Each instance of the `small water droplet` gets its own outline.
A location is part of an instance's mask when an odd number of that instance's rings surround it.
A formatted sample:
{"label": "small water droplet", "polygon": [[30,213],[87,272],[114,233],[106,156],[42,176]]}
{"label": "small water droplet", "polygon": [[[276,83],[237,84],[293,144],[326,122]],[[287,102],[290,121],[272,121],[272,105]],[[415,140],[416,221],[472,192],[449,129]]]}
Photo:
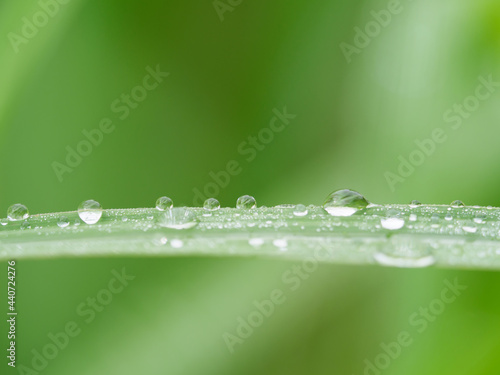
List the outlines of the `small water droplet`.
{"label": "small water droplet", "polygon": [[464,207],[465,205],[462,201],[458,200],[453,200],[455,201],[451,202],[450,206],[455,207],[453,208]]}
{"label": "small water droplet", "polygon": [[248,240],[249,244],[254,247],[260,247],[264,242],[264,240],[260,238],[252,238]]}
{"label": "small water droplet", "polygon": [[21,226],[21,229],[25,230],[27,229],[31,229],[31,225],[28,221],[24,221]]}
{"label": "small water droplet", "polygon": [[473,221],[478,224],[483,224],[486,220],[486,215],[482,214],[478,214],[474,217]]}
{"label": "small water droplet", "polygon": [[273,245],[279,248],[282,250],[286,249],[287,245],[288,245],[287,240],[283,239],[277,239],[273,240]]}
{"label": "small water droplet", "polygon": [[330,215],[335,216],[350,216],[359,210],[365,208],[369,203],[364,196],[357,192],[348,189],[344,189],[333,192],[329,195],[323,205],[323,207]]}
{"label": "small water droplet", "polygon": [[416,200],[412,200],[410,203],[410,207],[413,208],[414,208],[421,205],[422,203],[420,201]]}
{"label": "small water droplet", "polygon": [[290,209],[292,209],[296,206],[293,204],[278,204],[280,205],[276,205],[275,208]]}
{"label": "small water droplet", "polygon": [[411,238],[407,237],[396,236],[391,238],[390,243],[386,244],[382,249],[375,253],[374,257],[377,262],[382,265],[399,267],[412,268],[426,267],[435,263],[435,259],[429,246],[424,243],[415,241]]}
{"label": "small water droplet", "polygon": [[413,213],[409,215],[409,221],[412,221],[413,222],[417,220],[417,215]]}
{"label": "small water droplet", "polygon": [[161,211],[164,211],[173,207],[173,203],[172,199],[166,196],[161,196],[163,197],[158,198],[156,202],[156,208]]}
{"label": "small water droplet", "polygon": [[386,229],[391,230],[396,230],[400,229],[404,226],[405,222],[405,221],[401,216],[401,211],[394,209],[388,211],[386,216],[385,218],[381,218],[381,226]]}
{"label": "small water droplet", "polygon": [[174,239],[170,241],[171,246],[175,248],[179,248],[183,247],[184,244],[182,240],[176,239]]}
{"label": "small water droplet", "polygon": [[293,211],[293,214],[296,216],[303,216],[307,215],[308,211],[307,207],[306,206],[302,204],[297,204],[299,205],[296,205]]}
{"label": "small water droplet", "polygon": [[220,208],[220,204],[218,200],[214,198],[209,198],[205,200],[203,207],[205,210],[212,211],[218,210]]}
{"label": "small water droplet", "polygon": [[81,220],[87,224],[91,225],[97,223],[101,217],[103,212],[100,203],[94,200],[88,200],[81,203],[78,208],[78,214]]}
{"label": "small water droplet", "polygon": [[61,228],[67,227],[70,223],[69,219],[65,216],[61,216],[56,224]]}
{"label": "small water droplet", "polygon": [[176,229],[188,229],[193,227],[198,224],[196,217],[192,211],[184,207],[176,207],[165,211],[160,217],[158,222],[160,226]]}
{"label": "small water droplet", "polygon": [[478,228],[477,227],[474,223],[470,222],[471,223],[466,223],[462,228],[465,232],[470,233],[476,233]]}
{"label": "small water droplet", "polygon": [[25,205],[21,204],[15,204],[11,206],[10,206],[7,211],[7,216],[9,220],[14,221],[18,221],[27,219],[29,217],[29,213],[28,209]]}
{"label": "small water droplet", "polygon": [[453,215],[451,213],[447,213],[444,218],[446,221],[450,221],[453,220]]}
{"label": "small water droplet", "polygon": [[241,209],[252,209],[256,207],[256,201],[254,197],[247,195],[243,195],[237,199],[236,208]]}
{"label": "small water droplet", "polygon": [[404,226],[405,222],[404,219],[400,218],[382,218],[381,220],[381,224],[383,228],[390,230],[395,230],[400,229]]}

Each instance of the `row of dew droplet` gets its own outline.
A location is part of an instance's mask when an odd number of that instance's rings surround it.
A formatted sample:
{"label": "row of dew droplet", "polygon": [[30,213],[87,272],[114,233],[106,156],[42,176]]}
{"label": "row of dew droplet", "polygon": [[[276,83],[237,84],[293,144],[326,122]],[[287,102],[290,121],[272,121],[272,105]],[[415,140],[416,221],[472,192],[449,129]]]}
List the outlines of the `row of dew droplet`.
{"label": "row of dew droplet", "polygon": [[[166,196],[163,196],[157,199],[155,206],[158,211],[166,211],[162,221],[160,221],[160,225],[181,229],[192,227],[190,223],[194,221],[195,217],[193,213],[188,209],[184,207],[174,208],[172,199]],[[90,225],[98,223],[101,218],[103,213],[103,209],[100,203],[94,200],[86,200],[80,204],[77,211],[80,218],[83,222]],[[10,221],[21,221],[26,220],[30,217],[28,208],[22,204],[18,203],[9,207],[7,211],[7,217],[8,221],[2,219],[1,224],[5,225]],[[257,207],[255,198],[249,195],[243,195],[237,199],[236,208],[241,209],[253,209]],[[219,210],[221,206],[218,200],[214,198],[207,198],[203,206],[204,210],[209,212]],[[295,209],[294,213],[298,216],[304,216],[307,212],[307,208],[303,205],[294,205]],[[68,218],[63,215],[58,222],[58,226],[64,227],[68,226],[70,222]],[[30,227],[27,222],[24,227]]]}
{"label": "row of dew droplet", "polygon": [[[368,208],[378,206],[368,202],[364,196],[357,192],[347,189],[343,189],[334,192],[329,195],[323,205],[323,207],[328,214],[338,217],[344,217],[351,216],[361,210]],[[169,221],[184,223],[194,218],[193,213],[184,207],[174,208],[172,199],[166,196],[162,196],[156,200],[156,210],[168,212],[166,220],[162,223],[169,227]],[[78,214],[81,220],[87,224],[96,224],[101,219],[103,211],[102,207],[99,202],[92,200],[86,200],[79,205],[78,210]],[[394,230],[401,229],[405,224],[405,219],[401,217],[401,211],[396,209],[387,210],[386,217],[381,218],[380,222],[382,227],[389,230]],[[29,215],[28,208],[22,204],[15,204],[10,206],[7,212],[7,217],[9,221],[19,221],[28,219]],[[253,209],[257,207],[255,198],[249,195],[243,195],[237,199],[236,206],[237,209]],[[275,207],[279,208],[293,208],[293,214],[296,216],[306,216],[308,212],[307,206],[301,204],[295,205],[283,204]],[[207,198],[203,205],[204,210],[209,212],[219,210],[221,206],[218,200],[214,198]],[[62,227],[69,225],[69,220],[63,215],[58,225]],[[465,206],[463,202],[456,200],[450,204],[451,207],[458,208]],[[415,208],[422,204],[415,200],[410,203],[410,208]],[[411,214],[408,221],[416,221],[415,215]],[[451,214],[445,215],[445,220],[450,220],[453,218]],[[480,223],[481,219],[474,219],[475,222]],[[1,223],[6,226],[7,221],[3,220]]]}
{"label": "row of dew droplet", "polygon": [[[100,220],[103,211],[100,203],[94,200],[86,200],[79,205],[78,210],[78,214],[81,220],[88,224],[95,224]],[[26,220],[29,218],[29,210],[25,205],[18,203],[9,207],[7,211],[7,221],[1,221],[2,225],[7,225],[8,221],[14,222]],[[57,224],[61,227],[65,227],[69,225],[70,221],[66,216],[62,215]],[[25,222],[22,228],[29,228],[29,223]]]}
{"label": "row of dew droplet", "polygon": [[[254,197],[247,195],[239,197],[236,203],[236,207],[240,209],[249,209],[256,208],[256,201]],[[173,200],[167,196],[163,196],[158,198],[156,202],[156,208],[161,211],[165,211],[173,207]],[[209,198],[204,202],[203,209],[210,211],[215,211],[220,209],[220,204],[218,200],[214,198]]]}
{"label": "row of dew droplet", "polygon": [[[404,267],[424,267],[435,263],[434,252],[430,245],[416,241],[403,234],[389,238],[389,244],[378,249],[373,256],[376,262],[384,265]],[[379,212],[368,212],[370,208],[384,207],[369,202],[364,196],[357,192],[343,188],[330,194],[323,205],[324,212],[335,217],[348,217],[357,214],[367,214],[377,218]],[[157,211],[161,213],[158,217],[158,222],[160,226],[177,229],[188,229],[196,226],[198,222],[197,215],[187,207],[175,207],[171,198],[164,196],[157,199],[155,206]],[[404,227],[408,223],[417,221],[416,214],[407,209],[404,216],[398,208],[389,207],[381,211],[382,214],[379,219],[380,227],[390,231],[396,231]],[[99,222],[103,214],[102,206],[96,200],[88,200],[81,203],[78,208],[78,216],[85,223],[91,225]],[[7,215],[8,221],[0,221],[3,226],[9,221],[21,221],[29,219],[29,212],[26,206],[19,204],[15,204],[8,208]],[[236,200],[236,208],[242,210],[251,210],[257,207],[255,198],[248,195],[243,195]],[[298,217],[308,215],[308,207],[301,204],[297,205],[282,204],[274,207],[288,210]],[[208,198],[203,205],[204,216],[208,216],[222,207],[216,198]],[[453,220],[452,210],[466,206],[459,200],[451,202],[444,220],[449,221]],[[66,216],[61,215],[57,224],[60,228],[69,226],[70,221]],[[281,248],[287,248],[286,239],[274,239],[273,244]],[[251,238],[248,243],[253,246],[259,246],[263,245],[263,239]],[[423,206],[417,201],[413,201],[409,205],[410,209],[418,209]],[[481,224],[485,222],[484,214],[483,217],[474,217],[474,223]],[[461,228],[466,232],[475,233],[473,225]],[[432,214],[429,220],[439,222],[441,218]],[[27,229],[31,227],[26,220],[20,228]],[[171,246],[183,242],[180,240],[175,240]]]}
{"label": "row of dew droplet", "polygon": [[[165,227],[177,229],[189,229],[197,224],[196,218],[193,212],[187,208],[183,207],[177,208],[173,207],[173,202],[171,198],[164,196],[156,200],[156,208],[160,211],[164,211],[164,215],[160,217],[159,224]],[[249,195],[243,195],[238,198],[236,202],[236,208],[242,210],[251,210],[257,208],[257,204],[255,198]],[[219,210],[221,207],[219,201],[214,198],[207,198],[203,204],[203,208],[206,213],[202,216],[210,216],[211,212]],[[304,216],[309,212],[305,205],[300,204],[298,205],[282,205],[276,207],[293,207],[293,214],[296,216]]]}
{"label": "row of dew droplet", "polygon": [[[345,217],[354,215],[356,213],[360,212],[364,209],[378,206],[367,201],[365,197],[359,193],[348,189],[343,189],[331,193],[327,198],[323,206],[326,211],[332,216]],[[380,219],[380,223],[382,228],[390,230],[397,230],[403,228],[405,224],[405,220],[402,216],[402,211],[396,208],[392,208],[386,211],[385,216]],[[449,212],[454,208],[461,208],[466,206],[461,200],[454,200],[450,205],[448,209]],[[479,214],[473,219],[474,223],[480,224],[485,222],[485,214]],[[423,205],[418,200],[412,200],[409,205],[410,208],[416,208]],[[417,220],[417,216],[414,212],[409,215],[408,221],[413,222]],[[450,221],[454,218],[452,213],[448,212],[444,217],[445,221]],[[434,213],[431,217],[431,220],[436,222],[440,220],[439,214]],[[471,232],[473,231],[465,227],[465,231]],[[490,210],[492,207],[488,207]]]}
{"label": "row of dew droplet", "polygon": [[[381,265],[401,267],[426,267],[436,263],[435,249],[439,248],[436,242],[421,240],[404,234],[390,237],[387,242],[380,246],[373,255],[374,260]],[[332,216],[351,216],[357,213],[368,214],[365,209],[378,206],[370,203],[360,194],[351,190],[344,189],[330,193],[323,207]],[[404,227],[406,223],[402,210],[395,208],[386,209],[380,219],[380,227],[392,231],[396,231]],[[463,221],[460,228],[466,233],[477,233],[477,224],[486,224],[487,215],[479,209],[472,221]],[[450,222],[456,218],[460,218],[460,213],[455,209],[466,208],[465,204],[459,200],[454,200],[446,210],[444,220]],[[422,207],[421,202],[414,200],[409,205],[410,209],[405,213],[411,212],[407,220],[414,223],[417,219],[417,215],[411,209]],[[442,224],[442,217],[435,211],[430,218],[431,228],[439,228]],[[490,210],[494,207],[488,206],[485,210]]]}

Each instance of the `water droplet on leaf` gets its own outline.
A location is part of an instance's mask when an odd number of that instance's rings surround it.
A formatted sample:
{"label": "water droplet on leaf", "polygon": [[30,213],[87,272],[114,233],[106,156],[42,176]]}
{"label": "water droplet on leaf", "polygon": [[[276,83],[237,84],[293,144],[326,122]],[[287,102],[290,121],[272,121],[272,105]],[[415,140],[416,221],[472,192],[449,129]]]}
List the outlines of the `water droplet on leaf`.
{"label": "water droplet on leaf", "polygon": [[56,224],[61,228],[67,227],[70,223],[69,219],[65,216],[61,216]]}
{"label": "water droplet on leaf", "polygon": [[252,209],[256,207],[256,201],[254,197],[247,195],[243,195],[237,199],[236,206],[236,208],[241,209]]}
{"label": "water droplet on leaf", "polygon": [[15,204],[11,206],[10,206],[7,211],[7,216],[9,220],[14,221],[18,221],[27,219],[29,217],[29,213],[28,209],[25,205],[21,204]]}
{"label": "water droplet on leaf", "polygon": [[415,241],[411,238],[407,237],[396,236],[391,238],[390,243],[387,244],[373,256],[380,265],[410,268],[428,267],[436,262],[429,245],[424,243]]}
{"label": "water droplet on leaf", "polygon": [[164,212],[160,217],[158,222],[160,226],[176,229],[188,229],[193,227],[197,225],[196,217],[192,211],[184,207],[175,207],[177,208],[172,208]]}
{"label": "water droplet on leaf", "polygon": [[21,229],[25,230],[26,229],[31,229],[31,225],[28,221],[24,221],[21,226]]}
{"label": "water droplet on leaf", "polygon": [[336,216],[350,216],[359,210],[365,208],[370,203],[359,193],[351,190],[345,189],[336,191],[330,194],[323,205],[324,209],[331,215]]}
{"label": "water droplet on leaf", "polygon": [[465,223],[465,224],[462,228],[465,232],[470,233],[476,233],[478,228],[477,227],[473,222],[468,222],[470,223]]}
{"label": "water droplet on leaf", "polygon": [[203,207],[205,210],[212,211],[218,210],[220,208],[220,204],[218,200],[214,198],[209,198],[205,200]]}
{"label": "water droplet on leaf", "polygon": [[279,248],[281,249],[279,250],[285,250],[288,244],[286,240],[284,239],[277,239],[273,240],[273,245]]}
{"label": "water droplet on leaf", "polygon": [[381,219],[381,226],[386,229],[391,230],[396,230],[400,229],[404,226],[405,222],[405,221],[401,216],[401,211],[397,210],[389,210],[386,217]]}
{"label": "water droplet on leaf", "polygon": [[486,215],[482,214],[478,214],[473,220],[474,222],[478,224],[482,224],[484,223],[486,219]]}
{"label": "water droplet on leaf", "polygon": [[170,241],[171,246],[175,248],[179,248],[183,247],[184,244],[182,240],[176,239],[174,239]]}
{"label": "water droplet on leaf", "polygon": [[172,199],[166,196],[161,196],[163,197],[158,198],[156,202],[156,208],[161,211],[164,211],[173,207],[173,203]]}
{"label": "water droplet on leaf", "polygon": [[307,207],[306,206],[302,204],[297,204],[299,205],[296,205],[293,211],[293,214],[296,216],[303,216],[307,215],[308,211]]}
{"label": "water droplet on leaf", "polygon": [[94,224],[99,221],[101,217],[103,212],[100,203],[94,200],[88,200],[81,203],[78,208],[78,214],[81,220],[88,224]]}
{"label": "water droplet on leaf", "polygon": [[451,202],[450,206],[455,207],[453,208],[464,207],[465,205],[462,201],[458,200],[453,200],[455,201]]}
{"label": "water droplet on leaf", "polygon": [[264,240],[261,238],[252,238],[248,240],[249,244],[254,247],[260,247],[263,243],[264,245]]}

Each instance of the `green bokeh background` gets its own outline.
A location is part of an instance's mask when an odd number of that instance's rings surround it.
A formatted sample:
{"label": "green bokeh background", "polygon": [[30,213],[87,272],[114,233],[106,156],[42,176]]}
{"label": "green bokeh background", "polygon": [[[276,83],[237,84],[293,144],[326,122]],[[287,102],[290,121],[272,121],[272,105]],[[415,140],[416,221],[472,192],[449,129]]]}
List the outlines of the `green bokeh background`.
{"label": "green bokeh background", "polygon": [[[232,206],[240,194],[253,194],[261,206],[285,203],[320,204],[330,191],[346,187],[357,190],[376,203],[406,203],[415,198],[428,203],[447,203],[458,198],[469,204],[500,206],[498,165],[500,160],[498,103],[500,95],[496,91],[454,131],[443,119],[444,112],[474,93],[480,76],[500,79],[500,3],[489,0],[401,1],[402,10],[348,64],[339,44],[353,42],[356,27],[364,28],[373,18],[371,12],[387,8],[388,1],[242,1],[220,19],[211,1],[68,1],[16,54],[7,34],[20,34],[24,16],[30,19],[41,9],[37,1],[0,2],[0,210],[21,201],[34,213],[74,210],[83,199],[95,198],[106,208],[150,207],[161,194],[172,197],[176,205],[193,205],[193,188],[203,190],[211,180],[209,173],[223,170],[230,159],[239,161],[242,169],[217,196],[223,206]],[[182,258],[172,259],[112,259],[21,260],[18,264],[18,364],[30,365],[33,349],[40,351],[50,341],[46,335],[63,330],[67,321],[76,321],[83,331],[47,365],[41,374],[364,374],[365,362],[383,352],[379,344],[393,342],[401,331],[411,331],[414,339],[382,374],[499,374],[500,365],[500,277],[498,273],[431,269],[415,270],[323,265],[293,292],[280,279],[295,263],[274,260]],[[224,332],[236,333],[237,319],[254,311],[253,301],[266,299],[274,289],[283,289],[287,300],[231,355],[222,338]],[[103,117],[112,118],[117,128],[60,182],[53,170],[53,161],[64,162],[67,145],[74,148],[84,138],[81,131],[95,129]],[[418,140],[429,138],[434,128],[444,128],[448,138],[392,192],[383,173],[397,173],[399,155],[408,158]],[[88,324],[75,312],[78,305],[107,286],[112,270],[124,268],[137,278]],[[171,75],[122,121],[109,109],[112,102],[142,82],[147,66],[159,66]],[[441,295],[444,280],[457,279],[469,288],[419,335],[408,323],[409,316]],[[285,108],[298,116],[248,163],[237,146],[269,125],[274,110]],[[0,365],[0,373],[19,373],[8,369],[5,358]],[[0,275],[6,281],[6,263],[2,263]],[[7,309],[5,287],[0,302]]]}

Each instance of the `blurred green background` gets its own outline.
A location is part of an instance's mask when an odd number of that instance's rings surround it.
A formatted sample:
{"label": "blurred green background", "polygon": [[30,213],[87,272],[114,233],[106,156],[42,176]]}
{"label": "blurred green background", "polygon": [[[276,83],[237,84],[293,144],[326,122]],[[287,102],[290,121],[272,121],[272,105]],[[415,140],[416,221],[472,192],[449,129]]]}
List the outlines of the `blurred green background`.
{"label": "blurred green background", "polygon": [[[176,205],[193,205],[194,188],[203,191],[212,180],[209,173],[224,170],[231,159],[240,162],[242,172],[233,177],[217,196],[223,206],[233,206],[238,196],[254,194],[260,206],[284,203],[321,204],[327,193],[340,188],[353,188],[377,203],[408,203],[412,198],[428,203],[447,203],[460,198],[467,204],[500,206],[500,178],[497,172],[500,159],[497,90],[468,114],[456,131],[442,117],[454,105],[475,94],[479,76],[500,81],[500,2],[489,0],[401,1],[385,26],[369,38],[369,44],[350,56],[350,64],[341,48],[342,42],[355,46],[356,27],[363,30],[391,1],[72,1],[47,8],[34,1],[0,2],[0,210],[21,201],[34,213],[74,210],[83,199],[97,199],[104,208],[151,207],[158,196],[169,195]],[[295,264],[275,260],[178,258],[177,259],[68,259],[18,262],[18,363],[31,367],[32,349],[40,351],[50,341],[47,335],[62,331],[68,321],[76,321],[82,330],[40,374],[365,374],[365,360],[373,361],[382,351],[380,344],[395,341],[400,331],[411,331],[414,341],[381,374],[498,374],[500,368],[500,275],[493,272],[390,269],[323,265],[301,284],[300,290],[290,291],[280,277]],[[287,300],[231,354],[224,343],[223,332],[235,333],[238,316],[246,317],[255,309],[253,301],[269,298],[272,289],[283,289]],[[75,308],[89,297],[95,296],[112,278],[111,271],[124,268],[136,278],[88,325]],[[419,335],[408,323],[408,317],[440,296],[445,280],[458,280],[469,288]],[[103,117],[112,119],[115,129],[60,181],[53,169],[53,162],[65,163],[68,146],[74,149],[85,138],[81,131],[96,129]],[[417,141],[429,138],[435,128],[443,128],[448,138],[392,190],[387,182],[385,172],[398,173],[399,156],[408,159]],[[141,84],[149,66],[171,73],[122,121],[110,106],[124,94]],[[274,110],[285,108],[297,117],[250,161],[237,148],[268,125]],[[42,12],[50,12],[46,24],[37,28],[36,35],[25,39],[22,27],[38,16],[37,22],[45,24]],[[6,280],[6,263],[2,263],[0,274]],[[0,374],[11,370],[2,362]],[[6,311],[5,289],[0,295]]]}

